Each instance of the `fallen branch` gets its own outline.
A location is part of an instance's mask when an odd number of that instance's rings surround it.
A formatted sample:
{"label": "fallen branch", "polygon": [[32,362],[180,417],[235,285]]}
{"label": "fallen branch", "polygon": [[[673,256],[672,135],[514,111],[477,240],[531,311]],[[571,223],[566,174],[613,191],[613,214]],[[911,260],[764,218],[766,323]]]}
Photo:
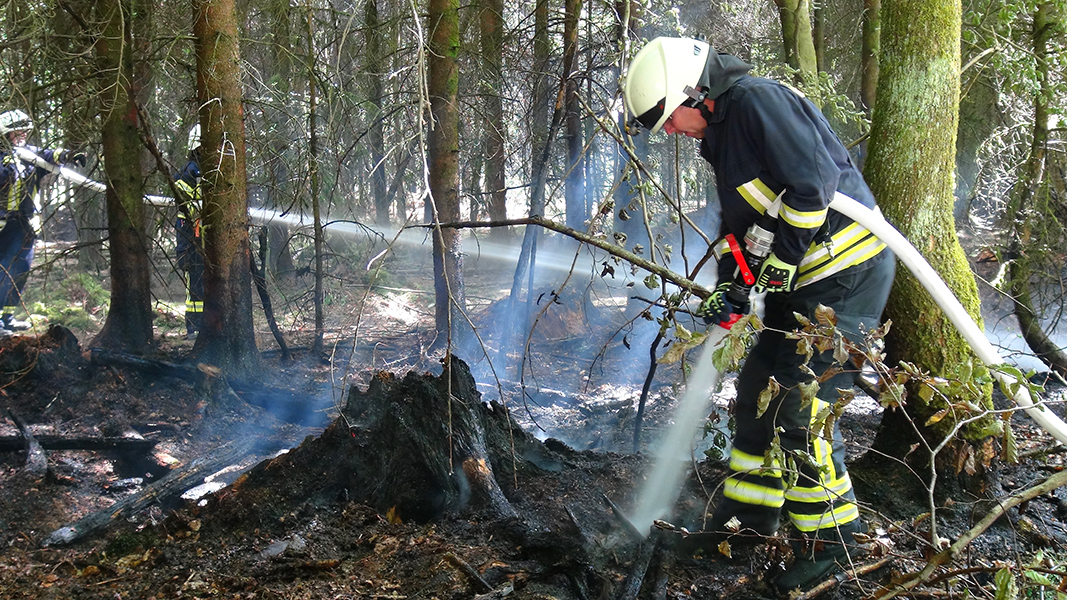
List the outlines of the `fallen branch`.
{"label": "fallen branch", "polygon": [[655,530],[649,537],[640,544],[637,557],[628,575],[618,596],[618,600],[636,600],[642,586],[652,558],[659,547],[659,543],[662,536],[659,530]]}
{"label": "fallen branch", "polygon": [[630,520],[626,516],[623,512],[610,498],[603,494],[602,497],[611,509],[614,515],[629,533],[633,536],[636,541],[641,542],[645,539],[646,536],[642,534]]}
{"label": "fallen branch", "polygon": [[988,513],[984,518],[947,548],[932,557],[921,571],[903,576],[901,581],[875,595],[875,600],[889,600],[916,587],[930,579],[938,567],[949,562],[971,542],[987,529],[1010,509],[1022,503],[1061,487],[1067,484],[1067,469],[1051,476],[1039,485],[1014,493]]}
{"label": "fallen branch", "polygon": [[843,582],[855,579],[862,575],[870,573],[883,567],[890,562],[891,557],[885,557],[877,561],[860,565],[853,569],[849,569],[837,574],[791,600],[809,600],[822,594]]}
{"label": "fallen branch", "polygon": [[224,467],[238,462],[250,454],[256,446],[258,440],[250,435],[221,446],[206,456],[198,458],[189,464],[173,471],[136,494],[126,497],[107,508],[90,514],[71,525],[65,526],[53,532],[42,542],[42,546],[49,546],[70,544],[106,528],[114,521],[136,513],[155,503],[164,503],[201,483],[204,477],[220,470]]}
{"label": "fallen branch", "polygon": [[[117,450],[133,452],[148,452],[156,445],[157,441],[143,438],[100,436],[77,436],[39,435],[34,437],[40,448],[50,450],[88,450],[92,451],[111,450]],[[0,452],[18,451],[25,448],[30,438],[24,437],[25,433],[19,436],[0,436]]]}
{"label": "fallen branch", "polygon": [[461,558],[451,552],[446,552],[444,557],[449,563],[456,567],[462,572],[474,583],[481,593],[485,594],[493,591],[494,589],[474,568]]}
{"label": "fallen branch", "polygon": [[8,415],[18,428],[22,435],[21,440],[16,450],[25,449],[27,453],[26,462],[26,471],[36,477],[43,477],[47,472],[47,456],[44,452],[41,445],[32,433],[27,425],[12,411],[8,409]]}

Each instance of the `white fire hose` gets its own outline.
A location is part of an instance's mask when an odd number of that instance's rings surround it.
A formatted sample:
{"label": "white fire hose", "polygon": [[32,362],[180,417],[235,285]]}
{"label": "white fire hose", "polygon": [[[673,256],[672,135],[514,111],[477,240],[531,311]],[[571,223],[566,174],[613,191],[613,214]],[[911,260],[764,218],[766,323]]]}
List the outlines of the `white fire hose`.
{"label": "white fire hose", "polygon": [[[847,216],[866,228],[886,244],[907,267],[930,294],[985,365],[991,367],[1004,362],[997,351],[940,277],[912,245],[877,211],[866,207],[855,200],[838,193],[828,207]],[[1019,384],[1014,377],[998,372],[994,372],[1005,394],[1012,398],[1036,422],[1062,444],[1067,445],[1067,425],[1047,407],[1035,405],[1025,384]]]}
{"label": "white fire hose", "polygon": [[[1005,362],[944,282],[917,250],[877,211],[866,207],[848,196],[838,193],[828,206],[865,227],[886,244],[908,268],[938,304],[985,365],[991,367]],[[1059,442],[1067,445],[1067,424],[1045,407],[1035,404],[1026,386],[1018,383],[1014,377],[1000,372],[993,372],[1005,393],[1024,409],[1028,415]],[[103,183],[94,181],[72,170],[49,162],[24,147],[15,147],[16,153],[24,160],[56,173],[74,184],[102,192],[107,189]],[[165,196],[145,195],[146,203],[158,206],[174,205],[174,199]]]}

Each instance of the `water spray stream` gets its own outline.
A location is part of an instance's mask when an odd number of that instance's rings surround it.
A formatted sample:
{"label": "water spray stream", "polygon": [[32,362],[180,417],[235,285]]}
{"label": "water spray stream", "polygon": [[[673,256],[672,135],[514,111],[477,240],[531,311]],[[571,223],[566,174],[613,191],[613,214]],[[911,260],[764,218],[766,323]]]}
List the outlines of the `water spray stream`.
{"label": "water spray stream", "polygon": [[[871,209],[844,195],[838,193],[828,206],[865,227],[885,243],[910,270],[946,314],[985,365],[991,367],[1005,362],[945,283],[922,256],[877,210]],[[706,409],[707,397],[718,376],[711,362],[711,351],[702,351],[680,409],[687,411],[685,415],[679,414],[669,436],[668,445],[688,448],[697,424],[705,414],[684,419],[690,409],[686,404],[694,404],[702,411]],[[1035,403],[1027,388],[1010,375],[993,371],[1004,391],[1038,424],[1061,443],[1067,444],[1067,424],[1045,407]],[[56,173],[75,184],[99,191],[107,189],[104,184],[91,180],[73,170],[53,164],[24,147],[15,147],[21,159]],[[262,223],[286,223],[293,226],[307,225],[305,217],[259,208],[249,208],[250,219]],[[328,229],[353,234],[368,232],[364,226],[350,223],[331,223]],[[146,203],[160,206],[173,204],[173,199],[162,196],[145,195]],[[722,338],[716,332],[722,328],[712,327],[705,348],[712,347]],[[680,475],[656,475],[657,480],[671,481]],[[685,402],[691,394],[702,397],[703,406],[696,400]],[[676,495],[678,484],[674,484],[670,493]],[[657,508],[647,508],[649,514],[656,512]],[[650,500],[649,505],[658,503]]]}
{"label": "water spray stream", "polygon": [[654,466],[639,495],[637,505],[631,521],[640,533],[647,534],[654,520],[664,517],[674,504],[680,491],[683,476],[696,432],[702,427],[719,374],[713,363],[714,349],[730,331],[722,327],[709,327],[707,338],[702,346],[676,413],[673,424],[667,432]]}
{"label": "water spray stream", "polygon": [[[711,327],[675,418],[653,470],[639,497],[632,522],[639,531],[646,532],[654,520],[666,514],[674,504],[680,491],[684,463],[678,455],[689,448],[698,425],[705,418],[710,394],[719,375],[712,362],[713,348],[728,332],[720,327]],[[844,195],[838,193],[828,206],[865,227],[888,246],[926,289],[986,366],[992,367],[1005,362],[944,282],[917,250],[875,209],[871,209]],[[1035,404],[1027,388],[1010,375],[993,371],[1006,395],[1012,398],[1029,416],[1058,441],[1067,445],[1067,424],[1045,407]]]}

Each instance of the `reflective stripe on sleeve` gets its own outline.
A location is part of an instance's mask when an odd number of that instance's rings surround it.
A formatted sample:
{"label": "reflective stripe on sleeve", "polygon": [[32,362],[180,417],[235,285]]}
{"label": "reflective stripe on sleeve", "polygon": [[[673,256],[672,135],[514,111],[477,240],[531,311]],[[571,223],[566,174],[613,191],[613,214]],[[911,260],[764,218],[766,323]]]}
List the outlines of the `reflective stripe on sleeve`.
{"label": "reflective stripe on sleeve", "polygon": [[828,213],[828,209],[824,209],[812,211],[803,211],[797,210],[783,203],[779,212],[779,216],[787,223],[796,228],[803,229],[817,229],[821,227],[825,221]]}
{"label": "reflective stripe on sleeve", "polygon": [[739,473],[754,474],[767,477],[781,478],[782,475],[780,466],[775,460],[770,467],[764,467],[764,457],[762,456],[745,453],[735,448],[731,450],[729,465],[730,470]]}
{"label": "reflective stripe on sleeve", "polygon": [[757,212],[762,215],[766,213],[776,201],[778,197],[767,185],[757,178],[739,186],[736,189]]}

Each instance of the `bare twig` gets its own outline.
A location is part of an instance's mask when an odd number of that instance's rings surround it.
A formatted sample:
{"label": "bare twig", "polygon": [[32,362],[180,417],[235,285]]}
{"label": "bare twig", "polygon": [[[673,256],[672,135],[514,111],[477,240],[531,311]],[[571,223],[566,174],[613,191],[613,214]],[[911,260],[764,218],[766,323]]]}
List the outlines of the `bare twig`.
{"label": "bare twig", "polygon": [[494,589],[473,567],[461,558],[451,552],[446,552],[444,557],[449,563],[456,567],[466,575],[479,589],[479,593],[489,593]]}
{"label": "bare twig", "polygon": [[519,225],[531,225],[540,226],[601,249],[612,255],[631,263],[681,287],[701,298],[708,298],[712,291],[666,268],[651,262],[625,249],[606,239],[597,237],[565,226],[539,215],[527,218],[498,221],[467,221],[433,224],[421,224],[408,226],[414,228],[424,228],[438,226],[442,228],[458,228],[507,227]]}
{"label": "bare twig", "polygon": [[891,557],[885,557],[877,561],[870,563],[860,565],[853,569],[849,569],[834,576],[824,581],[813,588],[790,600],[809,600],[826,592],[841,583],[872,572],[881,568],[890,562]]}
{"label": "bare twig", "polygon": [[1039,485],[1014,493],[987,514],[984,518],[947,548],[932,557],[924,568],[919,572],[904,576],[899,583],[882,591],[875,596],[875,600],[888,600],[904,593],[929,580],[938,567],[947,563],[1010,509],[1022,503],[1063,486],[1067,484],[1067,469],[1051,476]]}

